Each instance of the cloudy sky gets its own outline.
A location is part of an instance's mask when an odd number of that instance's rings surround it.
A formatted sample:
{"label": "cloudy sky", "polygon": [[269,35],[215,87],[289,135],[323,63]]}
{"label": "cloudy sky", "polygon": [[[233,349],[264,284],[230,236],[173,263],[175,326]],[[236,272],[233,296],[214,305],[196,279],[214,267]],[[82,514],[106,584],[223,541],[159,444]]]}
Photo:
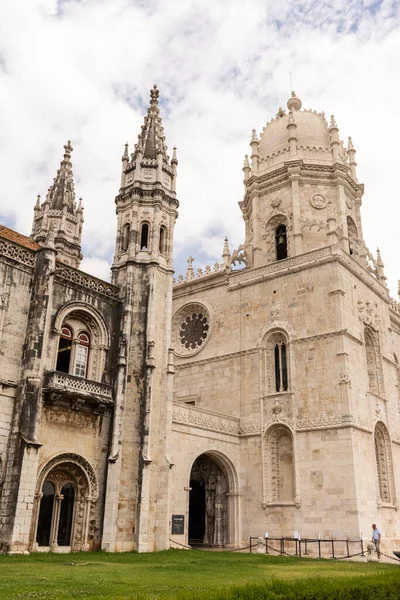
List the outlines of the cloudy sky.
{"label": "cloudy sky", "polygon": [[196,257],[195,267],[220,260],[224,236],[228,234],[231,250],[243,241],[244,228],[238,204],[243,194],[242,165],[253,127],[259,132],[290,96],[290,71],[294,88],[304,107],[335,114],[342,140],[351,135],[357,151],[358,175],[365,188],[363,210],[364,238],[373,252],[379,244],[393,297],[397,297],[398,259],[400,252],[399,214],[400,131],[399,98],[400,9],[398,1],[320,0],[0,0],[0,222],[29,235],[37,193],[44,197],[62,158],[64,142],[71,138],[74,149],[72,156],[77,197],[82,196],[85,210],[82,269],[107,279],[114,246],[115,226],[114,198],[118,190],[122,153],[125,141],[134,146],[148,104],[149,90],[155,82],[160,89],[162,114],[168,147],[178,146],[178,195],[181,205],[176,230],[176,273],[184,272],[188,255]]}

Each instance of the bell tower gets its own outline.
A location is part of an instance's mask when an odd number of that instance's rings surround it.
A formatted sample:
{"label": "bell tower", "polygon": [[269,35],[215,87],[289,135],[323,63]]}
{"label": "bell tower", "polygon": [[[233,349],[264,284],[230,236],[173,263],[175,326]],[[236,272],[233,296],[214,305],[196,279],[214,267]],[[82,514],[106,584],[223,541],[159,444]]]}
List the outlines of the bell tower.
{"label": "bell tower", "polygon": [[113,270],[113,282],[119,284],[120,269],[133,259],[142,264],[155,262],[165,269],[172,269],[172,251],[174,227],[179,203],[176,198],[176,185],[177,167],[176,148],[173,149],[172,160],[167,154],[167,148],[158,103],[159,91],[155,85],[150,92],[150,105],[133,152],[129,158],[127,143],[122,159],[121,189],[116,199],[117,225],[117,234]]}
{"label": "bell tower", "polygon": [[82,199],[76,206],[74,184],[71,160],[71,153],[73,149],[69,140],[64,147],[65,153],[59,169],[53,183],[48,190],[45,201],[41,204],[39,195],[35,207],[31,237],[43,246],[49,233],[52,232],[58,260],[78,269],[82,258],[81,249],[81,243],[83,219]]}
{"label": "bell tower", "polygon": [[177,161],[175,148],[171,160],[168,155],[158,103],[159,91],[155,85],[150,93],[150,104],[133,153],[129,157],[128,144],[122,157],[121,187],[116,198],[117,230],[114,260],[112,268],[112,281],[121,288],[122,306],[113,435],[108,469],[103,549],[111,551],[128,551],[134,549],[142,552],[166,549],[169,545],[169,472],[172,466],[167,445],[170,438],[172,407],[172,381],[171,318],[173,274],[173,237],[178,205],[175,189]]}

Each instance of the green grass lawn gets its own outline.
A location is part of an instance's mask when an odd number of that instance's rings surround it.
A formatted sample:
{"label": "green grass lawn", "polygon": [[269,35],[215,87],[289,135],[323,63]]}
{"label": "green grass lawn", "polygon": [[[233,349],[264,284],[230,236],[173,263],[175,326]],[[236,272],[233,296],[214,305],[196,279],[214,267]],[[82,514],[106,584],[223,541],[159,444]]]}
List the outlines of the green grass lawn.
{"label": "green grass lawn", "polygon": [[[128,553],[124,554],[88,553],[66,554],[33,554],[29,556],[0,556],[0,598],[12,600],[91,599],[117,599],[206,598],[217,598],[219,593],[225,592],[225,597],[246,598],[269,598],[270,596],[247,595],[237,591],[234,596],[228,590],[234,586],[244,586],[248,584],[265,584],[276,587],[288,585],[304,587],[308,582],[313,585],[319,580],[322,586],[330,579],[335,578],[341,586],[344,579],[349,581],[361,576],[379,574],[398,580],[400,590],[400,564],[364,563],[265,556],[265,555],[216,552],[170,550],[165,552],[149,554]],[[285,600],[285,594],[282,590],[281,598]],[[379,596],[386,599],[392,596]],[[279,580],[289,582],[282,584]]]}

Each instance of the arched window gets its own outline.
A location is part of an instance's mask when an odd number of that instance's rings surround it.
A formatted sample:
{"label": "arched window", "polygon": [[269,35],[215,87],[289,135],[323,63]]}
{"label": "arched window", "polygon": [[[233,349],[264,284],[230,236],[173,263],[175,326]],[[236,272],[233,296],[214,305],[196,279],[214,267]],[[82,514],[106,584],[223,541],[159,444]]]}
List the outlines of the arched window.
{"label": "arched window", "polygon": [[61,333],[57,358],[56,370],[62,372],[84,378],[87,376],[87,372],[90,344],[90,338],[88,333],[82,332],[75,338],[72,327],[67,326],[63,326]]}
{"label": "arched window", "polygon": [[[62,339],[65,335],[65,330],[68,329],[68,343],[70,355],[69,360],[62,371],[72,376],[83,377],[93,381],[103,381],[108,383],[107,374],[104,374],[106,354],[110,344],[109,332],[102,316],[95,308],[83,302],[71,302],[62,307],[56,316],[54,328]],[[62,348],[64,343],[57,339],[57,345],[54,349],[54,367],[58,372],[62,366],[58,355],[58,345]]]}
{"label": "arched window", "polygon": [[295,477],[294,464],[293,437],[291,431],[285,425],[273,426],[267,434],[266,455],[266,460],[268,472],[267,481],[267,502],[276,503],[291,503],[295,501]]}
{"label": "arched window", "polygon": [[121,242],[121,248],[123,251],[127,251],[129,246],[130,236],[130,226],[127,222],[123,227],[122,231]]}
{"label": "arched window", "polygon": [[56,370],[65,373],[69,373],[70,367],[71,358],[72,342],[72,332],[69,327],[64,326],[62,329],[59,344],[57,358]]}
{"label": "arched window", "polygon": [[61,494],[63,497],[61,503],[58,527],[57,544],[60,546],[70,546],[71,542],[74,503],[75,495],[75,490],[71,484],[65,484],[61,490]]}
{"label": "arched window", "polygon": [[277,392],[282,392],[288,390],[288,382],[287,359],[287,352],[285,340],[282,338],[278,338],[275,342],[274,354],[275,370],[275,388]]}
{"label": "arched window", "polygon": [[74,375],[84,378],[86,376],[89,351],[90,342],[88,334],[84,333],[80,333],[78,337],[78,342],[76,346],[75,357],[75,364]]}
{"label": "arched window", "polygon": [[380,422],[376,423],[374,439],[378,481],[379,497],[381,502],[388,504],[394,504],[393,468],[389,435],[384,424]]}
{"label": "arched window", "polygon": [[149,227],[147,223],[143,223],[141,229],[140,246],[140,250],[142,250],[146,251],[148,248]]}
{"label": "arched window", "polygon": [[276,260],[278,261],[287,258],[287,243],[286,226],[282,224],[276,228],[275,233]]}
{"label": "arched window", "polygon": [[348,216],[347,219],[348,236],[349,250],[349,255],[358,255],[359,245],[357,228],[352,218]]}
{"label": "arched window", "polygon": [[40,505],[37,530],[36,541],[39,546],[50,546],[51,540],[51,532],[54,506],[55,490],[52,482],[47,481],[43,484],[42,491],[42,496],[40,501]]}
{"label": "arched window", "polygon": [[161,225],[160,229],[159,238],[159,253],[163,255],[166,254],[166,247],[167,231],[165,227]]}
{"label": "arched window", "polygon": [[280,330],[274,330],[271,332],[267,333],[264,339],[262,353],[262,371],[264,374],[265,382],[263,386],[265,394],[272,394],[286,392],[290,389],[290,380],[289,341],[285,332]]}

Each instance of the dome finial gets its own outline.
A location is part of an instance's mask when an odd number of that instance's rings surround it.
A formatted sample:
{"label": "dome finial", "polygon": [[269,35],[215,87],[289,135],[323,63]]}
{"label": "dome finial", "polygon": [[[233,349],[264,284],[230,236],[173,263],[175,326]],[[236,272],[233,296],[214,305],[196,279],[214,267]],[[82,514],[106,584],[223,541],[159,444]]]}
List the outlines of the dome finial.
{"label": "dome finial", "polygon": [[294,91],[292,91],[291,94],[291,98],[288,100],[287,105],[288,109],[291,110],[299,111],[300,110],[302,106],[302,102],[301,101],[296,95]]}

